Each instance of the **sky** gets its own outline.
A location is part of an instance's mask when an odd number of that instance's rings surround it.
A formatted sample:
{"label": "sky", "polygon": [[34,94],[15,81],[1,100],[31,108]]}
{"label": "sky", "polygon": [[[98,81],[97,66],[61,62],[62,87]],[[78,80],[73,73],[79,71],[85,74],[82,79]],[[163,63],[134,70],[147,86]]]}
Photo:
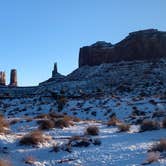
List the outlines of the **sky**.
{"label": "sky", "polygon": [[53,68],[54,62],[58,62],[58,71],[62,74],[66,75],[70,73],[78,67],[79,48],[84,46],[93,44],[97,41],[106,41],[115,44],[127,36],[129,32],[145,29],[153,28],[166,31],[166,0],[0,0],[0,70],[5,71],[7,76],[7,83],[9,82],[10,70],[14,68],[17,69],[18,75],[18,82],[19,86],[29,86],[36,85],[50,77]]}

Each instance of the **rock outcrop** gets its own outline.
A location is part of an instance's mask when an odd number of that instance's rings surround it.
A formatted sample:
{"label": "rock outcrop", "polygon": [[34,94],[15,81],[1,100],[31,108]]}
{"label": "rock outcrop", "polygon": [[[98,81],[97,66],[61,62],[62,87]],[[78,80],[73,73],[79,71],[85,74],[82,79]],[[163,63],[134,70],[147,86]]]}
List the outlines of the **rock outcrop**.
{"label": "rock outcrop", "polygon": [[154,60],[162,58],[162,57],[166,57],[166,32],[162,32],[155,29],[147,29],[149,30],[144,30],[130,33],[125,39],[118,43],[114,45],[110,43],[102,42],[98,42],[90,46],[87,46],[80,48],[79,59],[79,67],[87,65],[91,66],[98,65],[105,63],[109,63],[116,62],[124,61],[143,60]]}
{"label": "rock outcrop", "polygon": [[10,82],[9,86],[16,87],[17,85],[17,70],[16,69],[12,69],[11,72],[10,78]]}
{"label": "rock outcrop", "polygon": [[5,86],[6,84],[6,76],[5,72],[2,72],[1,70],[0,75],[0,84],[1,86]]}
{"label": "rock outcrop", "polygon": [[64,81],[62,80],[66,77],[64,76],[59,73],[58,72],[57,63],[54,63],[54,67],[52,73],[52,77],[45,81],[40,83],[39,85],[46,85],[50,83],[51,82],[59,82]]}

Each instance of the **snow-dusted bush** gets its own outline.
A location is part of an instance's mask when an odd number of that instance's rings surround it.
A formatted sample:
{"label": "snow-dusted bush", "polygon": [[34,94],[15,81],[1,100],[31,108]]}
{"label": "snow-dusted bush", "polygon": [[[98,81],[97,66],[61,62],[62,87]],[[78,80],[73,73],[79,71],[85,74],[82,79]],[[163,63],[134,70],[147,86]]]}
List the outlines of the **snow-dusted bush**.
{"label": "snow-dusted bush", "polygon": [[55,124],[53,120],[40,120],[37,122],[39,125],[39,129],[42,130],[46,130],[51,129],[55,127]]}
{"label": "snow-dusted bush", "polygon": [[129,131],[130,127],[130,125],[125,123],[120,123],[119,125],[118,123],[118,128],[120,132],[122,132]]}
{"label": "snow-dusted bush", "polygon": [[91,135],[99,135],[99,128],[96,126],[89,126],[88,128],[87,126],[86,133],[86,134]]}
{"label": "snow-dusted bush", "polygon": [[141,125],[140,127],[140,131],[142,132],[147,131],[155,130],[159,129],[159,125],[156,121],[148,120],[144,120]]}
{"label": "snow-dusted bush", "polygon": [[162,152],[166,152],[166,137],[165,139],[161,139],[158,143],[154,144],[152,148],[151,147],[151,151],[157,151]]}
{"label": "snow-dusted bush", "polygon": [[54,121],[54,126],[55,128],[59,128],[64,129],[62,128],[68,127],[74,124],[69,120],[66,118],[61,118],[63,119],[58,119]]}
{"label": "snow-dusted bush", "polygon": [[150,152],[147,154],[147,158],[145,162],[141,164],[144,165],[148,165],[154,162],[157,162],[158,161],[160,157],[160,153],[158,152]]}
{"label": "snow-dusted bush", "polygon": [[110,118],[110,119],[109,121],[108,119],[107,126],[116,126],[119,122],[120,124],[120,120],[116,118],[118,117],[114,116]]}
{"label": "snow-dusted bush", "polygon": [[35,131],[33,131],[26,135],[22,137],[19,143],[21,144],[19,145],[36,145],[40,143],[43,143],[45,140],[44,136],[42,132],[43,131],[37,130]]}
{"label": "snow-dusted bush", "polygon": [[6,133],[8,128],[9,128],[9,124],[6,119],[5,119],[3,115],[0,115],[0,133]]}
{"label": "snow-dusted bush", "polygon": [[36,160],[33,156],[28,156],[24,158],[24,162],[27,164],[31,165],[35,165],[34,164]]}

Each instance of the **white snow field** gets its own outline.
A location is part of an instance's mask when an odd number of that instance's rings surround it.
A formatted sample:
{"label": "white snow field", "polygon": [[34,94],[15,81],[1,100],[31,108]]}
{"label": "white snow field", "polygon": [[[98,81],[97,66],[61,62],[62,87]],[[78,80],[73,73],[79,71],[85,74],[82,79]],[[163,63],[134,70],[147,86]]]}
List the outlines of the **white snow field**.
{"label": "white snow field", "polygon": [[[43,131],[47,138],[46,142],[40,143],[36,146],[26,145],[20,145],[19,141],[23,136],[31,131],[38,129],[37,119],[33,117],[42,114],[47,114],[53,111],[57,113],[57,102],[51,99],[38,99],[34,98],[16,99],[7,99],[1,100],[1,110],[9,122],[15,120],[16,122],[11,124],[9,132],[0,134],[0,159],[6,160],[10,161],[13,166],[25,166],[29,165],[42,166],[54,166],[58,165],[67,166],[120,166],[139,166],[147,160],[148,151],[156,141],[158,141],[162,138],[166,138],[166,129],[162,129],[142,132],[139,132],[140,126],[135,123],[137,119],[143,118],[157,120],[159,123],[165,115],[165,99],[157,96],[140,98],[128,96],[123,98],[116,96],[109,96],[107,95],[100,98],[78,99],[71,99],[66,102],[63,108],[60,112],[70,115],[74,115],[82,119],[80,122],[73,122],[75,125],[60,129],[55,128]],[[92,126],[99,126],[99,135],[95,136],[84,135],[88,139],[96,139],[101,141],[101,145],[95,145],[92,143],[86,147],[71,147],[71,151],[69,152],[62,149],[58,152],[52,151],[53,147],[57,145],[63,147],[69,140],[73,136],[83,136],[87,127]],[[112,127],[108,127],[106,123],[109,118],[114,112],[118,118],[126,122],[131,124],[130,130],[127,132],[119,132],[119,130],[116,126]],[[164,154],[159,154],[158,160],[148,165],[161,166],[166,166],[166,158],[161,156]],[[144,114],[130,118],[135,107],[140,111],[144,112]],[[153,117],[155,111],[163,112],[162,117],[159,116]],[[33,161],[29,163],[25,162],[28,159]]]}

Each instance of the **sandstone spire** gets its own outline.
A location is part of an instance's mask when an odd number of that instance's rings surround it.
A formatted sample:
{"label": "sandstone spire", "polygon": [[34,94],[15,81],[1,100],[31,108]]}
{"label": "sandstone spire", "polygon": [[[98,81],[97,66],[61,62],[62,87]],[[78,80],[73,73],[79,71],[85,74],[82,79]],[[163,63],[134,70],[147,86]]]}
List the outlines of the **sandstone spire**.
{"label": "sandstone spire", "polygon": [[17,70],[16,69],[12,69],[11,71],[10,78],[10,82],[9,86],[17,86]]}
{"label": "sandstone spire", "polygon": [[57,63],[54,63],[54,68],[52,72],[52,77],[55,77],[57,74],[58,73],[57,68]]}
{"label": "sandstone spire", "polygon": [[1,70],[0,75],[0,85],[1,85],[5,86],[6,84],[6,76],[5,72],[2,72]]}

